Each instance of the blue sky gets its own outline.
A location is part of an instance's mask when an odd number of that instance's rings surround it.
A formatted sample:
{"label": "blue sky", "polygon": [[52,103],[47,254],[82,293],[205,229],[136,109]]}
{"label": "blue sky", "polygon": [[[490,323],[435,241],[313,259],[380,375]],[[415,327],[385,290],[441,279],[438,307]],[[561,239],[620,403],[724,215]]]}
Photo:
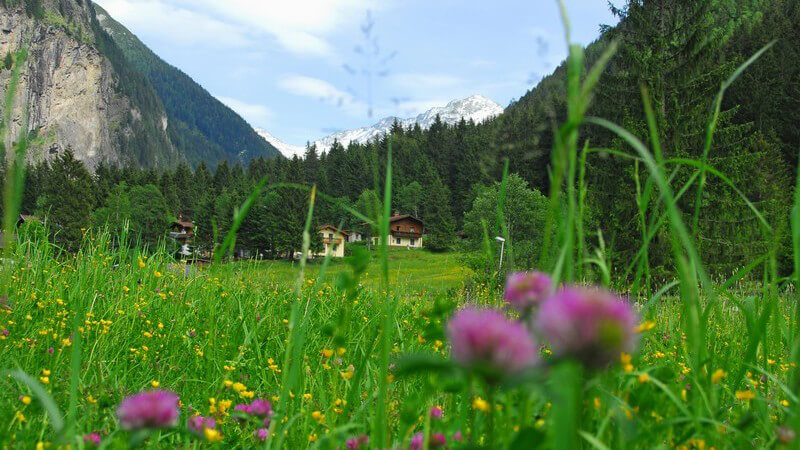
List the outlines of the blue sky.
{"label": "blue sky", "polygon": [[[287,143],[301,145],[336,131],[370,125],[388,115],[408,117],[455,99],[479,93],[504,105],[524,94],[543,75],[551,72],[566,54],[562,27],[556,0],[95,0],[166,61],[184,71],[212,94],[241,114],[251,125],[265,129]],[[614,24],[605,0],[565,0],[572,22],[574,41],[586,44],[598,37],[600,24]],[[365,45],[364,27],[369,13],[373,24],[370,34],[379,45]]]}

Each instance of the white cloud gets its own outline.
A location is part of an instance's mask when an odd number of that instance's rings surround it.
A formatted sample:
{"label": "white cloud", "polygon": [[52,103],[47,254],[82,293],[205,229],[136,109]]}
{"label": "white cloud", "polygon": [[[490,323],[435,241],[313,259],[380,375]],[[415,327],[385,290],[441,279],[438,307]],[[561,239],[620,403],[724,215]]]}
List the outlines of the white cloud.
{"label": "white cloud", "polygon": [[114,18],[137,31],[157,35],[184,43],[238,47],[244,45],[258,46],[265,36],[269,36],[288,52],[301,55],[332,56],[335,52],[327,40],[329,35],[343,27],[355,28],[357,23],[363,19],[366,11],[385,5],[387,1],[369,0],[162,0],[97,0]]}
{"label": "white cloud", "polygon": [[212,16],[178,7],[161,0],[98,0],[98,4],[108,11],[110,15],[135,33],[143,35],[158,36],[171,42],[186,46],[196,46],[200,45],[218,48],[239,48],[248,46],[252,42],[246,31],[231,24],[216,19]]}
{"label": "white cloud", "polygon": [[239,114],[254,127],[266,127],[273,116],[273,112],[265,106],[257,104],[252,104],[236,99],[224,96],[216,96],[216,98]]}
{"label": "white cloud", "polygon": [[330,105],[341,108],[350,114],[357,115],[363,114],[366,110],[366,105],[353,97],[350,93],[343,91],[326,81],[316,78],[300,75],[289,75],[284,77],[279,81],[278,86],[286,91],[296,95],[315,99]]}

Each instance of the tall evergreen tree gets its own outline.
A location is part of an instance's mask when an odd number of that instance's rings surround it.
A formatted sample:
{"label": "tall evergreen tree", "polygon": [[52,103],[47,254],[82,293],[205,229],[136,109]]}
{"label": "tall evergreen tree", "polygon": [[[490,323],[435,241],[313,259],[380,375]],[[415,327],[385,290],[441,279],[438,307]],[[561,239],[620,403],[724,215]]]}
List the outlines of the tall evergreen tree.
{"label": "tall evergreen tree", "polygon": [[67,249],[73,251],[78,248],[82,240],[83,234],[90,224],[90,218],[95,202],[92,179],[88,171],[82,163],[74,157],[73,152],[68,149],[53,161],[51,173],[45,185],[43,194],[40,199],[39,210],[45,215],[54,234],[55,241]]}

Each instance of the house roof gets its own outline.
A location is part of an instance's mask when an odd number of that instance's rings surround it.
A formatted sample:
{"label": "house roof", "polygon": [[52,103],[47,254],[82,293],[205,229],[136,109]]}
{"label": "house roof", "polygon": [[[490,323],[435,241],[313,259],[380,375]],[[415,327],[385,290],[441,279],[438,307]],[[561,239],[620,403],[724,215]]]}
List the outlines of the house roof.
{"label": "house roof", "polygon": [[178,225],[185,228],[192,228],[194,227],[193,222],[187,221],[176,221],[172,223],[171,226]]}
{"label": "house roof", "polygon": [[408,214],[404,214],[402,215],[394,215],[390,217],[390,223],[391,223],[402,220],[409,219],[417,222],[421,224],[423,223],[422,220],[412,215]]}
{"label": "house roof", "polygon": [[327,224],[323,225],[322,225],[317,228],[317,231],[320,231],[328,229],[332,230],[335,232],[344,236],[348,236],[351,234],[350,233],[344,230],[340,230],[335,227],[335,226]]}

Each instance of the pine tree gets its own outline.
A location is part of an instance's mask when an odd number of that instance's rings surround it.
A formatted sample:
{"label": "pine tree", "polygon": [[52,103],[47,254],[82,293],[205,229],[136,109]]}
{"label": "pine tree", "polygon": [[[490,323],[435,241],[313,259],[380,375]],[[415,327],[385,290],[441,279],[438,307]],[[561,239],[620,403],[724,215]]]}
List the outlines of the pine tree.
{"label": "pine tree", "polygon": [[449,190],[440,179],[436,178],[432,184],[426,188],[428,193],[426,201],[424,216],[425,237],[424,246],[434,251],[444,251],[450,249],[454,243],[455,239],[455,223],[450,207],[451,199],[451,195]]}
{"label": "pine tree", "polygon": [[39,204],[40,211],[44,213],[53,232],[55,241],[67,249],[73,251],[77,250],[81,243],[84,231],[88,228],[95,201],[91,176],[83,164],[75,158],[72,150],[68,149],[53,161],[51,172]]}

